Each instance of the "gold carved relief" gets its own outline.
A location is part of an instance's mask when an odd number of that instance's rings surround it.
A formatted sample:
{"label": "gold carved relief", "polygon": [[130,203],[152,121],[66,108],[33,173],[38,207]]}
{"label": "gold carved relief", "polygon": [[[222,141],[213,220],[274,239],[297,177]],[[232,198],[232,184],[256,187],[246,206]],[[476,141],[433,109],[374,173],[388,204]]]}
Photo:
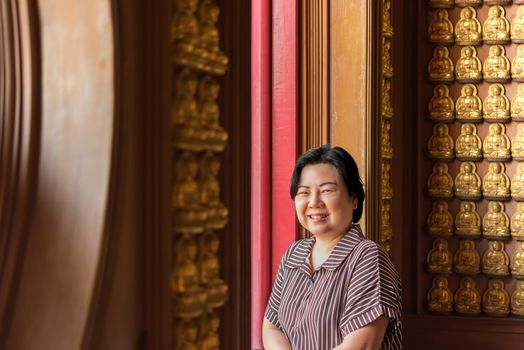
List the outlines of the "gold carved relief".
{"label": "gold carved relief", "polygon": [[427,111],[423,111],[425,138],[419,145],[419,151],[432,168],[427,168],[424,204],[427,216],[422,218],[426,235],[431,237],[432,247],[425,252],[425,273],[434,280],[427,290],[427,309],[432,313],[470,315],[506,316],[510,314],[524,317],[524,200],[524,122],[524,86],[524,42],[524,0],[427,0],[426,41],[432,48],[426,55],[426,81],[430,81],[432,91],[428,89],[424,94],[428,98]]}
{"label": "gold carved relief", "polygon": [[173,348],[178,349],[218,349],[220,345],[219,331],[220,319],[215,310],[223,306],[228,297],[228,286],[220,276],[220,232],[229,221],[229,211],[220,198],[221,186],[218,178],[221,165],[219,153],[227,146],[228,134],[220,123],[220,108],[218,101],[221,86],[216,77],[225,74],[229,60],[220,48],[220,35],[217,23],[220,11],[219,7],[213,0],[175,0],[175,12],[171,24],[172,53],[174,68],[174,91],[171,110],[173,157],[172,199],[173,215],[173,262],[170,280],[170,287],[173,298]]}
{"label": "gold carved relief", "polygon": [[392,58],[392,39],[394,31],[391,19],[391,0],[382,0],[382,33],[381,44],[382,59],[381,100],[381,137],[380,141],[381,157],[381,186],[380,190],[381,200],[380,205],[381,221],[379,239],[380,243],[388,253],[391,248],[391,241],[393,234],[393,229],[391,225],[391,200],[393,196],[393,190],[391,180],[391,169],[393,154],[393,149],[391,141],[391,120],[394,114],[392,103],[392,80],[394,73]]}

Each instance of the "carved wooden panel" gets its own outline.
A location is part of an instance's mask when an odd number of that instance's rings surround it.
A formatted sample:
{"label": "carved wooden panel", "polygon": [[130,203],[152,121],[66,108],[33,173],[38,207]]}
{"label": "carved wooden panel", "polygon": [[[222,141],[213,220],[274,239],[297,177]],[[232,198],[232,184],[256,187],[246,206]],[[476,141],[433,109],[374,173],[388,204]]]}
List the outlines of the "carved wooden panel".
{"label": "carved wooden panel", "polygon": [[220,34],[217,24],[220,8],[213,0],[189,1],[178,0],[176,4],[171,26],[174,72],[173,80],[174,92],[171,111],[173,172],[172,177],[172,209],[173,256],[170,286],[173,300],[174,330],[173,347],[177,349],[196,347],[203,349],[218,348],[220,343],[219,335],[220,319],[216,310],[226,302],[228,295],[228,286],[221,277],[219,256],[223,230],[229,219],[229,211],[221,200],[221,184],[219,180],[222,153],[227,144],[228,134],[221,125],[220,114],[221,110],[218,101],[221,87],[219,77],[225,74],[228,67],[228,57],[220,50]]}
{"label": "carved wooden panel", "polygon": [[384,247],[387,252],[390,252],[393,233],[391,221],[391,205],[394,193],[391,178],[393,162],[392,163],[393,155],[391,121],[394,115],[392,104],[392,93],[391,89],[394,72],[392,62],[392,39],[394,34],[393,25],[391,19],[391,0],[382,0],[382,9],[381,24],[382,32],[380,36],[381,46],[381,73],[382,77],[381,82],[381,130],[380,135],[381,163],[380,220],[379,230],[380,230],[379,238],[380,244]]}

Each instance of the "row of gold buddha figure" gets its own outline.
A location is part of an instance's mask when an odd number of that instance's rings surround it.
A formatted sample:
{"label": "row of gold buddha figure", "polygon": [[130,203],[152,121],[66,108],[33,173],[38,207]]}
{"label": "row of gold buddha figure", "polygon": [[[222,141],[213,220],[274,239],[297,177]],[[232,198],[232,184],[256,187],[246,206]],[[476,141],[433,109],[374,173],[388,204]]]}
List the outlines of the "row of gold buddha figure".
{"label": "row of gold buddha figure", "polygon": [[428,74],[430,80],[436,82],[451,83],[455,80],[461,83],[473,83],[483,81],[504,83],[512,80],[520,82],[524,80],[524,45],[518,45],[517,50],[517,54],[511,61],[506,57],[505,48],[501,45],[494,45],[489,47],[489,56],[482,62],[477,55],[476,48],[472,46],[466,46],[461,49],[460,56],[454,65],[452,61],[449,57],[449,49],[443,46],[438,46],[434,49],[432,57],[428,65]]}
{"label": "row of gold buddha figure", "polygon": [[[195,73],[187,69],[183,69],[177,76],[176,83],[176,95],[173,101],[171,112],[171,122],[174,128],[174,146],[177,148],[198,151],[202,150],[221,151],[224,149],[228,138],[227,132],[220,126],[220,109],[217,101],[220,90],[220,86],[216,80],[210,76],[206,75],[199,81]],[[198,91],[198,99],[196,96]]]}
{"label": "row of gold buddha figure", "polygon": [[439,238],[449,238],[454,234],[465,239],[476,239],[482,237],[494,240],[506,240],[510,238],[521,241],[524,240],[524,203],[517,203],[516,211],[511,215],[511,220],[505,211],[504,204],[500,202],[489,202],[487,211],[481,219],[474,202],[466,201],[461,201],[459,211],[454,218],[449,211],[447,202],[443,201],[438,201],[433,204],[433,208],[427,219],[428,232],[431,236]]}
{"label": "row of gold buddha figure", "polygon": [[483,312],[488,316],[503,317],[508,316],[510,313],[518,317],[524,317],[524,281],[517,281],[515,290],[510,298],[509,294],[505,289],[503,280],[499,279],[489,279],[487,290],[483,293],[482,298],[476,287],[476,283],[474,279],[470,277],[465,277],[461,278],[459,287],[456,291],[454,295],[448,285],[448,280],[444,277],[434,277],[432,285],[427,294],[427,302],[429,311],[439,314],[450,314],[453,310],[457,313],[463,315],[477,315]]}
{"label": "row of gold buddha figure", "polygon": [[517,173],[512,177],[511,181],[505,173],[504,164],[499,162],[490,163],[488,167],[488,171],[481,180],[476,170],[475,164],[471,162],[465,162],[461,163],[459,172],[454,181],[448,171],[448,167],[446,163],[439,162],[435,164],[427,182],[429,196],[436,199],[450,199],[454,196],[462,200],[478,201],[483,197],[489,200],[502,201],[510,200],[512,198],[518,201],[524,201],[524,163],[520,163],[517,167]]}
{"label": "row of gold buddha figure", "polygon": [[453,6],[462,7],[472,6],[473,7],[479,7],[483,4],[488,5],[500,5],[505,6],[513,4],[524,4],[524,0],[429,0],[429,5],[434,8],[452,8]]}
{"label": "row of gold buddha figure", "polygon": [[219,49],[219,31],[217,26],[220,10],[217,4],[210,0],[203,0],[199,2],[198,0],[176,0],[176,8],[171,25],[171,38],[173,43],[174,55],[174,61],[178,64],[214,74],[221,75],[225,73],[228,63],[228,57]]}
{"label": "row of gold buddha figure", "polygon": [[511,261],[504,249],[504,242],[495,240],[488,240],[488,248],[484,253],[481,260],[479,253],[475,248],[475,241],[467,239],[460,240],[459,247],[454,256],[449,249],[447,240],[438,238],[434,240],[432,248],[427,256],[427,269],[431,274],[444,276],[449,275],[454,272],[461,275],[479,275],[482,269],[482,274],[492,277],[508,277],[510,274],[518,279],[524,279],[524,242],[520,241],[516,242],[517,246],[511,258]]}
{"label": "row of gold buddha figure", "polygon": [[435,87],[433,91],[433,95],[428,104],[429,119],[436,122],[451,123],[455,120],[465,123],[479,123],[484,120],[490,122],[497,122],[524,121],[524,84],[517,84],[517,94],[512,98],[511,104],[505,93],[504,85],[496,83],[489,86],[488,91],[488,95],[482,101],[478,94],[477,87],[472,84],[467,84],[461,87],[461,94],[457,99],[455,104],[449,93],[449,88],[441,84]]}
{"label": "row of gold buddha figure", "polygon": [[[178,238],[176,245],[176,261],[171,280],[171,290],[174,296],[174,313],[180,320],[177,331],[177,349],[218,349],[218,338],[219,318],[212,310],[221,306],[226,302],[228,287],[219,276],[219,260],[218,256],[219,244],[219,237],[210,230],[198,237],[198,243],[195,236],[183,235]],[[194,319],[200,316],[200,336],[199,331]]]}
{"label": "row of gold buddha figure", "polygon": [[511,42],[518,43],[524,42],[524,7],[518,7],[516,18],[510,23],[505,16],[505,11],[503,7],[498,5],[489,8],[488,13],[488,17],[481,26],[480,22],[477,18],[476,10],[472,7],[467,7],[461,10],[460,18],[454,27],[452,23],[449,19],[448,12],[442,9],[435,10],[428,26],[428,38],[430,43],[441,45],[451,45],[455,44],[463,46],[469,45],[494,44],[507,44]]}
{"label": "row of gold buddha figure", "polygon": [[477,161],[483,158],[491,162],[500,161],[504,162],[512,159],[519,160],[524,160],[524,123],[519,124],[517,128],[517,133],[514,137],[512,143],[506,134],[504,125],[499,123],[489,125],[489,134],[482,140],[477,133],[477,129],[474,124],[466,123],[461,126],[461,132],[457,137],[455,143],[450,135],[447,125],[440,123],[433,126],[433,133],[430,137],[427,143],[428,153],[429,158],[437,160],[448,161],[456,158],[462,161]]}
{"label": "row of gold buddha figure", "polygon": [[224,227],[228,220],[228,210],[220,200],[220,184],[217,178],[220,167],[220,162],[216,155],[211,152],[204,152],[197,160],[197,156],[185,150],[178,158],[175,165],[175,177],[173,189],[173,205],[175,212],[175,219],[176,225],[174,229],[177,233],[200,234],[206,229],[220,229]]}

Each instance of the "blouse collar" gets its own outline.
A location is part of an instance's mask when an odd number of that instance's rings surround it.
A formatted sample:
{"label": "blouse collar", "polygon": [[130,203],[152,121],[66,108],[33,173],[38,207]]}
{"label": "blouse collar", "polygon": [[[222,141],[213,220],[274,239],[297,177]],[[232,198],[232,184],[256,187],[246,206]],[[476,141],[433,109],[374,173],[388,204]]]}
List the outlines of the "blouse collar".
{"label": "blouse collar", "polygon": [[[353,226],[336,245],[324,263],[318,268],[324,268],[328,270],[334,270],[341,264],[356,245],[363,240],[363,235],[359,225],[358,224]],[[296,248],[288,258],[285,264],[286,268],[298,268],[309,260],[306,260],[309,256],[315,241],[315,237],[311,237],[301,241]]]}

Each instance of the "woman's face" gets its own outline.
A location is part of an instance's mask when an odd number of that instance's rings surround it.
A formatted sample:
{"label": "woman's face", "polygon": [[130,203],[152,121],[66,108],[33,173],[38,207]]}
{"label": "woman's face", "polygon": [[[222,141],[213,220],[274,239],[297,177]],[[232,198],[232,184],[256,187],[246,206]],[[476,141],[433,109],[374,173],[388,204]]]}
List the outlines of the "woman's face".
{"label": "woman's face", "polygon": [[356,207],[358,203],[356,197],[350,197],[343,181],[340,177],[335,167],[329,164],[317,164],[313,165],[308,165],[303,168],[299,181],[297,193],[295,197],[295,208],[298,219],[302,226],[314,235],[318,237],[343,234],[349,227],[352,222],[353,211]]}

